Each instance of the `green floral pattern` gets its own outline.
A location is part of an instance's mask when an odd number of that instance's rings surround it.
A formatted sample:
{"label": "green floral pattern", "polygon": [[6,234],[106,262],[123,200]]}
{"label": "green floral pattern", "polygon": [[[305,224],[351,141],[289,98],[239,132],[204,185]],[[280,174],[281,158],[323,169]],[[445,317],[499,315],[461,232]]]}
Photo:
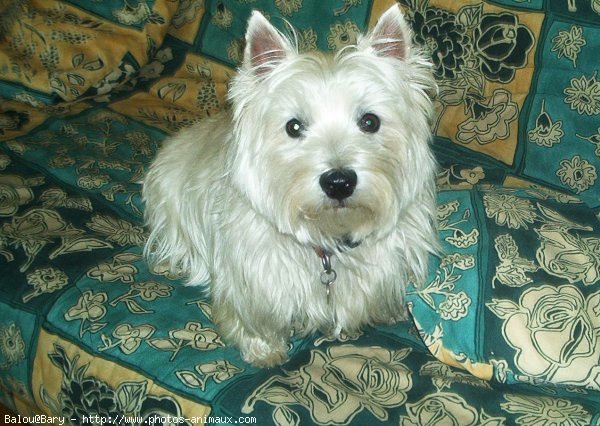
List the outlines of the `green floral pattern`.
{"label": "green floral pattern", "polygon": [[600,8],[597,1],[433,0],[400,0],[425,55],[430,56],[439,85],[435,108],[433,148],[440,164],[437,220],[442,252],[431,260],[429,279],[419,288],[409,284],[406,293],[410,321],[367,328],[355,334],[291,336],[290,360],[281,367],[261,371],[243,362],[237,350],[226,345],[213,323],[210,298],[201,289],[182,286],[180,276],[159,266],[150,271],[141,254],[146,237],[139,183],[165,136],[200,120],[225,106],[227,83],[241,59],[246,18],[258,7],[284,32],[286,20],[294,27],[300,50],[335,50],[350,45],[394,0],[268,0],[122,0],[110,2],[60,1],[35,2],[22,0],[0,5],[0,298],[0,402],[23,414],[43,412],[82,421],[83,416],[183,416],[190,425],[194,415],[255,416],[258,424],[295,425],[313,424],[468,425],[600,425],[600,126],[600,88],[597,53],[600,48]]}
{"label": "green floral pattern", "polygon": [[[118,387],[114,388],[102,380],[87,373],[89,365],[78,365],[77,357],[70,358],[61,345],[54,345],[54,351],[47,353],[53,367],[58,369],[62,381],[59,393],[53,397],[43,385],[39,391],[47,406],[60,407],[62,415],[72,422],[79,424],[86,423],[90,417],[97,416],[101,419],[108,419],[126,421],[130,424],[143,424],[154,423],[154,419],[171,417],[177,419],[183,418],[179,404],[173,399],[169,397],[153,395],[148,389],[148,381],[130,382],[121,382]],[[189,425],[193,422],[184,420],[176,423]]]}
{"label": "green floral pattern", "polygon": [[0,353],[2,356],[2,364],[0,364],[0,369],[9,369],[11,366],[24,360],[25,354],[25,344],[23,340],[21,331],[17,325],[13,322],[5,326],[0,326]]}

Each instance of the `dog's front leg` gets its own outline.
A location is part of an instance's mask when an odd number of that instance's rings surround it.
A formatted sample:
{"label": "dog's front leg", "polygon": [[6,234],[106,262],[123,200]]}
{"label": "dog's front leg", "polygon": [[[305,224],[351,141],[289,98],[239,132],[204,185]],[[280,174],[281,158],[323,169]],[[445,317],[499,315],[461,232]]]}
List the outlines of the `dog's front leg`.
{"label": "dog's front leg", "polygon": [[[257,367],[267,368],[282,364],[288,359],[288,339],[291,331],[286,328],[282,328],[282,322],[275,320],[272,316],[268,317],[251,313],[252,306],[244,306],[236,307],[229,303],[216,303],[214,307],[214,318],[220,333],[227,344],[232,344],[239,348],[243,360]],[[246,312],[237,312],[241,308]]]}

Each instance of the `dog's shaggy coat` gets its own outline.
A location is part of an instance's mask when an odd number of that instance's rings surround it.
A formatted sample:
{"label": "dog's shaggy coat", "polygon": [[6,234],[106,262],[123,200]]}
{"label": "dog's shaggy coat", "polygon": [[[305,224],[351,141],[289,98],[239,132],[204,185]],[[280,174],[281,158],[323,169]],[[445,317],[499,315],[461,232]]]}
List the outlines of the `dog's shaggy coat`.
{"label": "dog's shaggy coat", "polygon": [[[403,290],[408,280],[424,281],[427,271],[428,255],[436,249],[435,214],[435,163],[429,146],[432,106],[429,96],[435,87],[430,67],[412,44],[410,31],[397,5],[386,11],[372,31],[359,39],[357,44],[330,56],[319,52],[301,53],[257,11],[249,19],[243,64],[230,86],[231,109],[209,118],[166,141],[144,180],[143,195],[150,235],[145,251],[152,263],[169,265],[172,270],[186,274],[189,285],[207,285],[212,298],[214,319],[224,339],[238,346],[245,360],[259,366],[277,365],[287,359],[287,342],[291,331],[353,332],[368,324],[391,321],[403,317]],[[353,173],[356,182],[335,181],[330,185],[345,184],[342,194],[324,189],[323,176],[333,170]],[[330,285],[330,301],[320,280],[323,256],[330,258],[338,279]]]}

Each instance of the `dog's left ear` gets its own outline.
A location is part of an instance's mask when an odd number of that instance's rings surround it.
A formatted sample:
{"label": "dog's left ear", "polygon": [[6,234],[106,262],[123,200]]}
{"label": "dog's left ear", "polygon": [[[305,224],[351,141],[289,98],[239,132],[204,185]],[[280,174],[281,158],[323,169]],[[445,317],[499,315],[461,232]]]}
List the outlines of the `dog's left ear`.
{"label": "dog's left ear", "polygon": [[392,57],[403,60],[409,57],[411,47],[412,37],[412,32],[398,4],[396,4],[388,9],[379,19],[373,30],[366,35],[364,39],[359,42],[359,48],[364,47],[368,47],[374,50],[377,55],[387,57]]}
{"label": "dog's left ear", "polygon": [[273,66],[285,59],[292,49],[289,43],[283,35],[259,12],[255,10],[249,19],[246,34],[246,44],[244,54],[244,66],[253,69],[259,74],[266,72]]}

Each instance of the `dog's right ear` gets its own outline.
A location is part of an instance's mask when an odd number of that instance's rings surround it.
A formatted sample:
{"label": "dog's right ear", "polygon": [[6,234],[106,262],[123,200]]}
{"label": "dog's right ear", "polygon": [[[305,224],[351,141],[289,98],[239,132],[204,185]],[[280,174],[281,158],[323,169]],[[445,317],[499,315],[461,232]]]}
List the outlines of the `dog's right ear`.
{"label": "dog's right ear", "polygon": [[289,43],[273,25],[258,11],[253,11],[248,23],[246,35],[246,44],[244,54],[244,66],[254,70],[258,74],[263,74],[285,59],[292,49]]}
{"label": "dog's right ear", "polygon": [[392,57],[403,60],[406,60],[410,55],[412,32],[398,4],[395,4],[382,14],[373,30],[359,42],[359,46],[364,48],[369,47],[378,55],[386,57]]}

